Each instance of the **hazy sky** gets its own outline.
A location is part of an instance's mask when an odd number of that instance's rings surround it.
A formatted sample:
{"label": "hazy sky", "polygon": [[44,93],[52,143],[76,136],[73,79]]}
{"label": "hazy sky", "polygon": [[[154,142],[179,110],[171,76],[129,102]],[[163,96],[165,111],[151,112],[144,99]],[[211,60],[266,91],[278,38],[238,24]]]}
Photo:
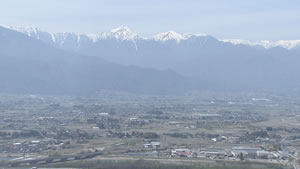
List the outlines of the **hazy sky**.
{"label": "hazy sky", "polygon": [[251,40],[260,40],[264,39],[273,40],[285,39],[283,40],[300,39],[300,0],[0,0],[0,24],[21,27],[37,27],[43,30],[54,32],[99,33],[123,25],[128,26],[134,31],[140,35],[145,36],[150,36],[156,33],[171,30],[183,33],[183,32],[200,33],[212,35],[220,39],[227,38],[235,38]]}

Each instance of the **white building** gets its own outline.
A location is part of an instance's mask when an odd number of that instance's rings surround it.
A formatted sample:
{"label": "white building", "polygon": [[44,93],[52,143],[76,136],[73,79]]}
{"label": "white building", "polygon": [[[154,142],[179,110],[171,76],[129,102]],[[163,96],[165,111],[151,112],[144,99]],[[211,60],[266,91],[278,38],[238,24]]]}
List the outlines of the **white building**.
{"label": "white building", "polygon": [[156,149],[161,147],[161,143],[159,142],[152,142],[148,144],[144,144],[144,148],[152,148]]}

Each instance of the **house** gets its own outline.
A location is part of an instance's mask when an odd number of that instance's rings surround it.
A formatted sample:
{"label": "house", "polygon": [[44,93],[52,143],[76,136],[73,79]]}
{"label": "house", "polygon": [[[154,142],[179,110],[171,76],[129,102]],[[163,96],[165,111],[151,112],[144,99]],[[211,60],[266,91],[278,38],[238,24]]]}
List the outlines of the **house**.
{"label": "house", "polygon": [[152,144],[144,144],[144,148],[152,148]]}
{"label": "house", "polygon": [[151,142],[152,148],[156,148],[155,149],[162,147],[161,146],[160,142]]}
{"label": "house", "polygon": [[100,116],[108,116],[110,114],[106,113],[99,113]]}
{"label": "house", "polygon": [[157,149],[161,147],[161,143],[159,142],[150,142],[152,143],[144,144],[144,148],[150,148]]}
{"label": "house", "polygon": [[137,118],[129,118],[129,121],[137,121]]}
{"label": "house", "polygon": [[192,157],[193,156],[193,152],[189,149],[176,149],[171,151],[171,156],[174,157]]}
{"label": "house", "polygon": [[223,149],[213,148],[207,148],[205,149],[200,149],[198,155],[198,156],[202,157],[211,158],[224,158],[228,156],[228,155]]}

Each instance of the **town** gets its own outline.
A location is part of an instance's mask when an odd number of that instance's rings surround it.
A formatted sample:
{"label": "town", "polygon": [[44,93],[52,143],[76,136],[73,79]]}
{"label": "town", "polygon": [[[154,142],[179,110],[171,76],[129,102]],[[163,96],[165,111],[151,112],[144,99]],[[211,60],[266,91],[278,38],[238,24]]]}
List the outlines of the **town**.
{"label": "town", "polygon": [[47,165],[89,159],[108,159],[112,158],[125,159],[137,159],[141,158],[156,160],[161,159],[211,161],[246,161],[281,165],[287,168],[297,168],[300,142],[300,123],[299,98],[292,96],[284,96],[274,95],[267,97],[262,94],[253,93],[246,96],[233,94],[208,94],[204,93],[176,96],[148,96],[123,93],[103,93],[93,96],[51,96],[29,95],[1,95],[0,100],[0,162],[1,166],[15,167]]}

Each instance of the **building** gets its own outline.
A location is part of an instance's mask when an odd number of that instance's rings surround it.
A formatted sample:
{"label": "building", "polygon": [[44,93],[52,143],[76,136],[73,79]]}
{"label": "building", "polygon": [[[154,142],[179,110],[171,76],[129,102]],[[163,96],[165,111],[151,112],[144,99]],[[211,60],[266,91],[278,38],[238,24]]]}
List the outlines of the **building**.
{"label": "building", "polygon": [[134,117],[133,118],[129,118],[129,121],[137,121],[138,119]]}
{"label": "building", "polygon": [[156,149],[161,147],[161,143],[159,142],[151,142],[152,148],[155,148]]}
{"label": "building", "polygon": [[245,157],[255,158],[257,156],[257,152],[259,151],[263,151],[262,150],[261,148],[249,147],[232,147],[232,154],[234,157],[238,157],[241,154],[243,154],[244,158]]}
{"label": "building", "polygon": [[192,157],[193,156],[193,152],[189,149],[176,149],[171,151],[171,156],[174,157]]}
{"label": "building", "polygon": [[144,148],[148,149],[146,148],[152,148],[152,144],[144,144]]}
{"label": "building", "polygon": [[257,151],[257,157],[267,159],[272,159],[279,158],[279,154],[267,151],[263,151],[265,150],[261,151]]}
{"label": "building", "polygon": [[100,116],[108,116],[110,114],[106,113],[99,113]]}
{"label": "building", "polygon": [[211,158],[224,158],[228,156],[228,155],[223,149],[213,148],[207,148],[205,149],[200,149],[198,155],[198,156],[202,157]]}
{"label": "building", "polygon": [[144,144],[144,148],[148,149],[149,148],[157,149],[161,147],[161,143],[159,142],[150,142],[152,143]]}

